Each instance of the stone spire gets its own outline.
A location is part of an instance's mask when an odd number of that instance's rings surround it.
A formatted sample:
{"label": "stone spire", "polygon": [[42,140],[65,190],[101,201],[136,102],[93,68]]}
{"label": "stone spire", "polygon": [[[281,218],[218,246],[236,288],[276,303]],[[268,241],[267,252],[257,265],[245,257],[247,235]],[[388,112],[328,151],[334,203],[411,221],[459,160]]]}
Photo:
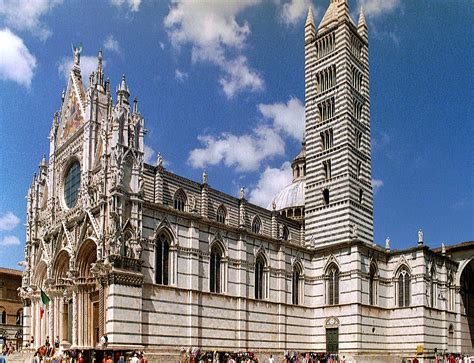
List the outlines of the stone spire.
{"label": "stone spire", "polygon": [[365,18],[363,7],[361,7],[359,16],[358,25],[358,31],[359,35],[366,39],[368,38],[368,29]]}
{"label": "stone spire", "polygon": [[316,32],[312,7],[309,7],[305,24],[305,43],[311,41],[315,36]]}
{"label": "stone spire", "polygon": [[319,23],[318,31],[321,29],[328,28],[342,20],[352,21],[349,9],[348,0],[330,0],[329,6],[320,24]]}
{"label": "stone spire", "polygon": [[126,84],[125,74],[123,74],[121,80],[121,81],[116,91],[117,96],[117,100],[118,104],[123,102],[127,104],[129,103],[129,99],[130,93],[127,85]]}

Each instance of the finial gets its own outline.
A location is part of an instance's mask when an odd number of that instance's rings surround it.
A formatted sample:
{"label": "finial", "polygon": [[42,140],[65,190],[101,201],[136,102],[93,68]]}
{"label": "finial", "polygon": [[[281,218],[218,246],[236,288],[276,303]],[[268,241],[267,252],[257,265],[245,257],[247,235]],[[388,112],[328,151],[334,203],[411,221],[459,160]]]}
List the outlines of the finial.
{"label": "finial", "polygon": [[245,199],[245,187],[241,187],[240,190],[240,199]]}
{"label": "finial", "polygon": [[314,17],[311,5],[308,9],[307,16],[305,24],[305,26],[312,25],[314,26]]}
{"label": "finial", "polygon": [[206,170],[204,170],[202,176],[202,182],[203,184],[207,184],[208,182],[208,174]]}
{"label": "finial", "polygon": [[446,247],[443,241],[441,244],[441,251],[443,256],[446,255]]}
{"label": "finial", "polygon": [[390,237],[387,237],[385,243],[385,249],[388,253],[390,250]]}
{"label": "finial", "polygon": [[103,48],[100,48],[98,54],[98,59],[100,66],[102,63],[103,56],[102,49]]}
{"label": "finial", "polygon": [[272,202],[272,210],[275,211],[276,211],[276,203],[274,199]]}
{"label": "finial", "polygon": [[133,111],[134,113],[138,113],[138,108],[137,104],[138,104],[137,98],[135,95],[133,102]]}
{"label": "finial", "polygon": [[423,231],[420,229],[419,228],[418,235],[418,245],[423,245],[424,241],[424,240],[423,237],[424,239]]}
{"label": "finial", "polygon": [[63,103],[65,98],[65,91],[63,88],[61,95],[61,103]]}

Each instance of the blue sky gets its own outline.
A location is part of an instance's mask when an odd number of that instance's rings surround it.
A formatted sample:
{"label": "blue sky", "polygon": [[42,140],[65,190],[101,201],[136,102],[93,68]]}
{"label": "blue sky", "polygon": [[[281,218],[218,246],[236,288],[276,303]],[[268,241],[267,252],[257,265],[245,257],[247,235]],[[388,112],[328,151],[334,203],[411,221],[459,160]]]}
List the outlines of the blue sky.
{"label": "blue sky", "polygon": [[[14,267],[22,257],[25,233],[26,192],[43,153],[49,154],[48,136],[54,111],[59,108],[61,91],[66,87],[65,75],[72,59],[71,43],[84,45],[81,61],[84,79],[95,68],[97,50],[103,47],[106,73],[114,89],[124,72],[133,97],[137,96],[148,133],[146,140],[148,160],[153,164],[159,151],[169,170],[198,181],[204,168],[208,170],[210,185],[233,195],[244,185],[251,201],[264,205],[290,178],[288,161],[298,153],[303,129],[304,65],[303,42],[304,19],[307,7],[311,2],[318,24],[330,0],[271,0],[195,2],[172,2],[144,0],[106,0],[98,1],[38,0],[21,2],[6,0],[0,2],[0,220],[0,266]],[[473,57],[472,46],[474,17],[473,4],[468,0],[349,0],[353,15],[357,19],[359,6],[364,5],[369,31],[371,106],[375,228],[375,241],[381,245],[389,235],[394,249],[416,246],[418,229],[422,227],[427,245],[451,244],[473,239],[473,90]]]}

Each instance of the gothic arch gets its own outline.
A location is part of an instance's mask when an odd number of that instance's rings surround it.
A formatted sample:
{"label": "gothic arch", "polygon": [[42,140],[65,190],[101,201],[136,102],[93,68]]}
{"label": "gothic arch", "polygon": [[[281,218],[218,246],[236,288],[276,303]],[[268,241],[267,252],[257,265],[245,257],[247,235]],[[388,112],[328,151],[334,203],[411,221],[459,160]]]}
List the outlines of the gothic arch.
{"label": "gothic arch", "polygon": [[222,240],[217,238],[214,238],[212,242],[209,245],[209,253],[216,247],[220,250],[222,257],[228,258],[228,251]]}
{"label": "gothic arch", "polygon": [[264,246],[262,245],[259,246],[259,247],[254,250],[254,254],[255,260],[256,262],[260,255],[261,256],[263,260],[266,267],[269,267],[269,259],[266,251]]}
{"label": "gothic arch", "polygon": [[372,258],[370,259],[368,266],[368,270],[369,276],[373,271],[375,277],[379,277],[379,268],[376,260]]}
{"label": "gothic arch", "polygon": [[97,261],[97,246],[96,242],[92,239],[86,239],[80,246],[77,252],[76,257],[76,261],[77,271],[80,277],[91,277],[90,269],[92,264]]}
{"label": "gothic arch", "polygon": [[455,278],[456,286],[460,286],[461,281],[461,277],[464,270],[471,262],[472,261],[474,261],[474,256],[473,258],[469,258],[462,262],[460,264],[456,273]]}
{"label": "gothic arch", "polygon": [[394,270],[393,278],[398,278],[398,277],[400,273],[403,269],[406,269],[411,276],[413,273],[413,272],[408,262],[405,257],[406,256],[401,256],[401,257],[398,262],[395,269]]}
{"label": "gothic arch", "polygon": [[337,269],[337,270],[341,271],[341,268],[339,263],[335,256],[331,254],[326,262],[323,272],[324,270],[324,275],[327,275],[332,267],[336,267]]}
{"label": "gothic arch", "polygon": [[45,260],[41,260],[36,266],[33,276],[34,276],[34,283],[36,286],[41,288],[47,276],[47,272],[48,266]]}
{"label": "gothic arch", "polygon": [[69,272],[69,265],[71,256],[70,255],[69,251],[63,248],[59,252],[56,256],[56,257],[53,264],[53,275],[56,281],[57,282],[59,278],[64,278],[66,277],[68,272]]}

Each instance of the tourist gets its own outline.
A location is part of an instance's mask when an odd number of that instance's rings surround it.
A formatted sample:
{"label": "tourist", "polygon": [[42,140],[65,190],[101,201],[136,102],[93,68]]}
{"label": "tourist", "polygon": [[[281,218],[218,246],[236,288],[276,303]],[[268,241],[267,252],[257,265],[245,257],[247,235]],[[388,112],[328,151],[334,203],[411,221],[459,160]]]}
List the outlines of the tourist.
{"label": "tourist", "polygon": [[135,353],[131,359],[130,360],[131,363],[139,363],[140,361],[136,353]]}
{"label": "tourist", "polygon": [[57,349],[59,349],[60,345],[60,341],[59,336],[56,336],[56,338],[54,342],[54,347]]}
{"label": "tourist", "polygon": [[81,352],[78,357],[77,363],[84,363],[83,353]]}
{"label": "tourist", "polygon": [[34,348],[34,338],[35,337],[31,336],[30,341],[30,347],[33,348]]}
{"label": "tourist", "polygon": [[45,343],[45,347],[49,348],[50,346],[49,336],[47,336],[46,339]]}
{"label": "tourist", "polygon": [[114,363],[112,359],[112,355],[108,355],[106,362],[107,363]]}
{"label": "tourist", "polygon": [[274,359],[271,353],[270,356],[268,359],[268,363],[274,363]]}

